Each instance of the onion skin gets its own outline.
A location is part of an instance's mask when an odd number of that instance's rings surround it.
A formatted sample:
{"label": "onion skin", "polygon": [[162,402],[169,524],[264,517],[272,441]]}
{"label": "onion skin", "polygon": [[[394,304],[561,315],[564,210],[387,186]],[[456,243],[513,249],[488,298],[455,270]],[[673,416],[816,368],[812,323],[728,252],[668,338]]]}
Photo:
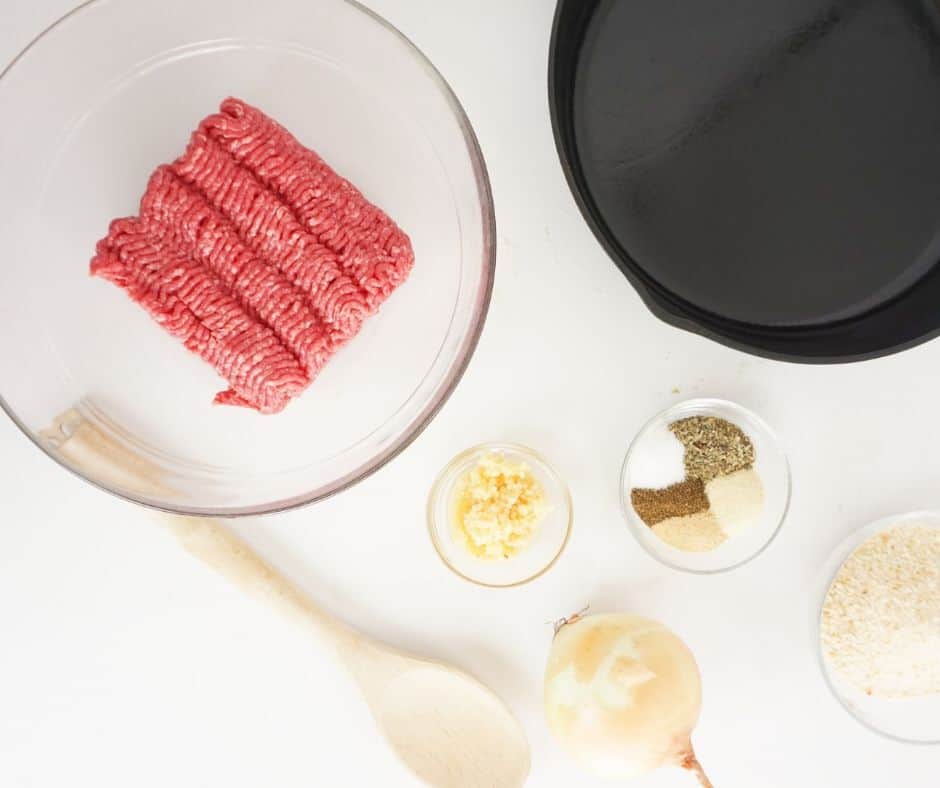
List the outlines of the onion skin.
{"label": "onion skin", "polygon": [[681,639],[658,622],[629,614],[575,616],[558,626],[546,669],[544,691],[545,716],[554,736],[583,767],[601,778],[626,781],[670,764],[694,771],[703,786],[711,786],[694,755],[690,739],[701,709],[701,679],[693,654]]}

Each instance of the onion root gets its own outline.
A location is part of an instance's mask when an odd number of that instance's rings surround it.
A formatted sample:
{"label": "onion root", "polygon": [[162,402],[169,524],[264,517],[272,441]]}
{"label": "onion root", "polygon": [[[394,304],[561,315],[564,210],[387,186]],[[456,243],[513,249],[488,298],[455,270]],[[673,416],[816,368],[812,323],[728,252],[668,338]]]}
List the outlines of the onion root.
{"label": "onion root", "polygon": [[692,772],[697,777],[702,788],[715,788],[707,776],[703,768],[693,752],[689,752],[680,765],[683,768]]}

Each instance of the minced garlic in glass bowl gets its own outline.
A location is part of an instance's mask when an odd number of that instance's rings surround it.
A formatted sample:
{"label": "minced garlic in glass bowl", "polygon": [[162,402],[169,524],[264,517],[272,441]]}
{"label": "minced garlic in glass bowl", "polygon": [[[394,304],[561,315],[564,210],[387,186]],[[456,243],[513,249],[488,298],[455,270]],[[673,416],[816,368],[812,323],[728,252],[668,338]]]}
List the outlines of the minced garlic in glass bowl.
{"label": "minced garlic in glass bowl", "polygon": [[457,480],[452,498],[452,522],[456,539],[463,542],[465,548],[477,558],[492,560],[508,559],[528,546],[538,525],[548,510],[544,489],[527,464],[510,460],[501,454],[490,453],[484,455]]}
{"label": "minced garlic in glass bowl", "polygon": [[566,544],[571,524],[571,502],[567,488],[556,472],[533,451],[521,446],[506,444],[489,444],[471,449],[454,458],[441,473],[432,488],[428,503],[428,520],[430,536],[438,553],[448,567],[463,578],[482,585],[498,587],[517,585],[538,577],[554,564]]}

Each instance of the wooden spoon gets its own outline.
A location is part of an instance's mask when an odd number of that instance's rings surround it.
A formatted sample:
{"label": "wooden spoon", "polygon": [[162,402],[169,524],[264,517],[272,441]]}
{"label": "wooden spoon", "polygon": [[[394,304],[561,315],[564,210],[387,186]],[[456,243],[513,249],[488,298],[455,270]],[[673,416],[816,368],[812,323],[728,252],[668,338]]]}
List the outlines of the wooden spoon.
{"label": "wooden spoon", "polygon": [[185,548],[248,593],[264,601],[332,643],[358,683],[383,735],[404,764],[430,785],[445,788],[509,788],[522,785],[528,773],[530,761],[528,744],[522,729],[505,705],[489,689],[456,668],[404,654],[371,640],[329,616],[232,533],[214,520],[196,518],[166,517]]}
{"label": "wooden spoon", "polygon": [[[506,705],[481,683],[456,668],[403,653],[367,638],[324,612],[312,600],[269,565],[243,541],[217,521],[210,519],[159,515],[188,551],[232,581],[236,586],[273,607],[332,644],[359,685],[382,734],[403,763],[424,782],[437,788],[516,788],[524,783],[530,768],[530,751],[524,732]],[[161,487],[156,471],[139,458],[124,456],[128,451],[72,410],[59,418],[45,434],[46,442],[68,463],[113,479],[134,480],[134,489],[149,485],[153,491]]]}

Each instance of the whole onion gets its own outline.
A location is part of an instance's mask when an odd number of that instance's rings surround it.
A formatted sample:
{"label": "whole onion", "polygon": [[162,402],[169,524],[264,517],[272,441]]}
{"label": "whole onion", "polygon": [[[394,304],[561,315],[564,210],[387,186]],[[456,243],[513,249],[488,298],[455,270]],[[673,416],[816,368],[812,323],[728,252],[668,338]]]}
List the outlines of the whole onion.
{"label": "whole onion", "polygon": [[559,623],[549,656],[544,683],[544,703],[548,725],[563,747],[588,770],[605,779],[626,780],[672,764],[693,771],[705,788],[712,788],[693,751],[690,737],[699,717],[701,702],[700,674],[693,655],[681,639],[658,622],[628,614],[573,616]]}

